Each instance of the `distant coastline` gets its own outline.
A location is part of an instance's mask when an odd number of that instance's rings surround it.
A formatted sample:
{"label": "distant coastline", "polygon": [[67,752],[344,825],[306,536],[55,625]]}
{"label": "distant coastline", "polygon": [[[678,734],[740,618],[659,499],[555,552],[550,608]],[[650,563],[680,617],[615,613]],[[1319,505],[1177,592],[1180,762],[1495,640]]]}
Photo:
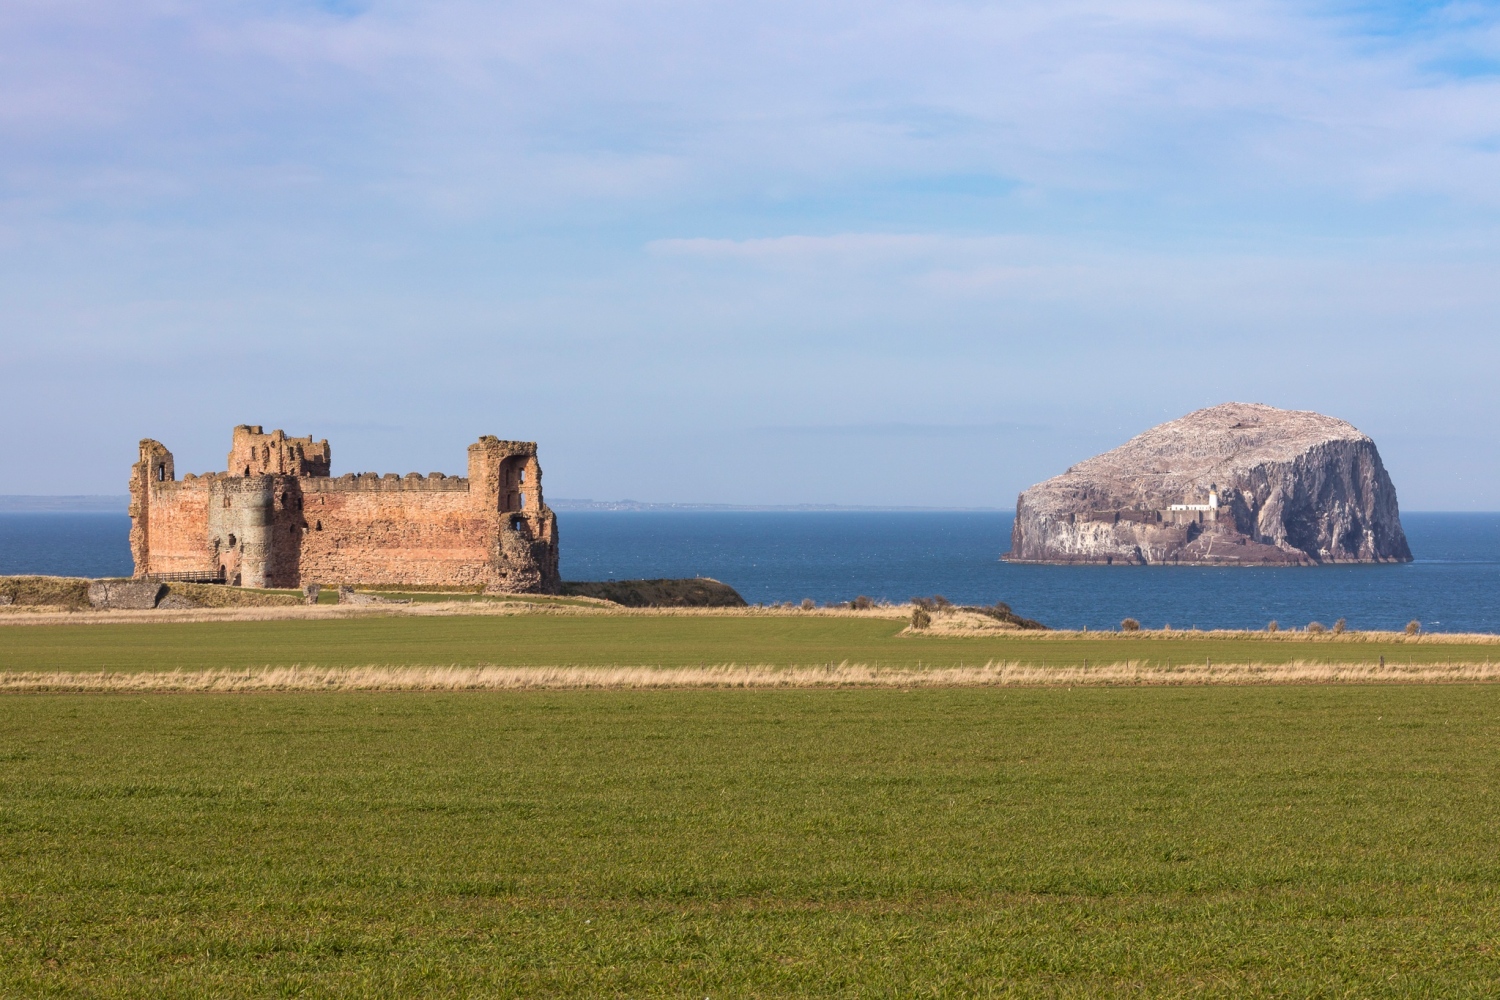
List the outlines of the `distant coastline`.
{"label": "distant coastline", "polygon": [[[641,502],[633,500],[599,501],[588,499],[549,499],[548,503],[555,511],[690,512],[879,512],[1014,513],[1012,508],[990,507],[808,504],[776,505]],[[40,513],[45,512],[78,512],[127,513],[129,500],[128,494],[114,495],[0,495],[0,512]],[[1483,511],[1409,510],[1411,514],[1433,513],[1488,514],[1500,512]]]}
{"label": "distant coastline", "polygon": [[[947,512],[1006,513],[1008,509],[996,507],[919,506],[810,504],[775,505],[647,502],[632,500],[600,501],[589,499],[549,499],[548,504],[554,511],[647,512]],[[0,495],[0,512],[128,512],[129,495],[80,495],[58,496],[32,495]]]}
{"label": "distant coastline", "polygon": [[548,499],[547,504],[556,511],[718,512],[950,512],[1005,513],[1007,509],[995,507],[961,507],[815,504],[765,505],[693,503],[657,503],[632,500],[602,501],[587,499]]}
{"label": "distant coastline", "polygon": [[129,504],[129,495],[70,495],[58,496],[36,495],[0,495],[0,512],[40,513],[47,512],[94,512],[127,514]]}
{"label": "distant coastline", "polygon": [[[997,507],[861,505],[815,504],[772,505],[644,502],[635,500],[601,501],[589,499],[548,499],[548,505],[557,511],[686,512],[884,512],[1013,513],[1013,509]],[[127,513],[129,500],[128,494],[114,495],[0,495],[0,512],[80,512]],[[1498,512],[1478,511],[1412,511],[1406,513],[1457,513],[1480,514]]]}

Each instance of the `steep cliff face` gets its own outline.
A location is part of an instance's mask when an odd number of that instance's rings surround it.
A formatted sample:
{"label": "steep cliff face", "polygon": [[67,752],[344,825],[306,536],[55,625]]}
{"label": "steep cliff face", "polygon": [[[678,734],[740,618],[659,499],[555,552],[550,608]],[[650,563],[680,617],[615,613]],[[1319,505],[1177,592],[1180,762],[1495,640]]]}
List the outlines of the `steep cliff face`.
{"label": "steep cliff face", "polygon": [[1411,555],[1400,521],[1396,492],[1373,441],[1346,422],[1312,412],[1283,410],[1258,404],[1227,403],[1193,413],[1144,432],[1120,447],[1077,464],[1063,474],[1024,491],[1019,498],[1009,561],[1057,563],[1282,565],[1411,561]]}

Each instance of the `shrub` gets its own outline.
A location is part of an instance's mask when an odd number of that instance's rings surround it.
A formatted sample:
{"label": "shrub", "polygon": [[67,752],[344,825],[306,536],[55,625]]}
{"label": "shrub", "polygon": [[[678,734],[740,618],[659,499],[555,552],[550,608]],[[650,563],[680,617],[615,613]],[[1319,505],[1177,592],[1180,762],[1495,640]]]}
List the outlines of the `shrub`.
{"label": "shrub", "polygon": [[561,590],[561,595],[598,598],[629,607],[747,607],[747,603],[739,593],[726,584],[709,578],[675,579],[659,579],[648,579],[596,581],[564,581]]}
{"label": "shrub", "polygon": [[1419,620],[1412,620],[1405,626],[1405,634],[1409,636],[1415,636],[1420,634],[1422,626]]}
{"label": "shrub", "polygon": [[801,603],[801,609],[805,611],[813,610],[816,606],[815,602],[810,598],[804,598]]}
{"label": "shrub", "polygon": [[1048,627],[1037,621],[1019,616],[1012,611],[1008,605],[1003,602],[996,602],[995,606],[961,606],[959,610],[983,615],[1018,627],[1022,629],[1039,630],[1046,630]]}
{"label": "shrub", "polygon": [[1275,633],[1279,631],[1279,623],[1275,620],[1271,620],[1268,624],[1266,629],[1268,633]]}
{"label": "shrub", "polygon": [[1311,634],[1324,634],[1328,629],[1320,622],[1314,621],[1307,624],[1306,631]]}
{"label": "shrub", "polygon": [[912,597],[911,602],[915,607],[927,612],[931,612],[935,607],[934,602],[930,599],[922,597]]}
{"label": "shrub", "polygon": [[859,595],[851,603],[851,607],[855,610],[868,610],[874,606],[873,600],[867,596]]}
{"label": "shrub", "polygon": [[1127,632],[1135,632],[1139,630],[1141,626],[1138,620],[1127,617],[1121,621],[1121,630]]}
{"label": "shrub", "polygon": [[932,599],[933,604],[938,610],[946,609],[952,606],[950,601],[942,595],[935,595]]}
{"label": "shrub", "polygon": [[927,609],[921,606],[914,606],[911,619],[911,627],[915,629],[925,629],[931,624],[931,614]]}
{"label": "shrub", "polygon": [[1342,635],[1346,631],[1347,625],[1346,619],[1341,617],[1335,623],[1332,630],[1335,635]]}

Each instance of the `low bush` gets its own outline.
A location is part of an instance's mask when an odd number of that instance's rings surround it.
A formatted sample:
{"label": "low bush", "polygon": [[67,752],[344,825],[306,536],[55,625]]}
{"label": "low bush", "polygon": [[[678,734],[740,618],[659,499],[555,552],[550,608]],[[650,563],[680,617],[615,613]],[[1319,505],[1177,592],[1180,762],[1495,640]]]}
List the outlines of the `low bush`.
{"label": "low bush", "polygon": [[1141,626],[1139,621],[1133,618],[1127,618],[1123,619],[1120,626],[1122,631],[1127,632],[1135,632],[1140,630]]}
{"label": "low bush", "polygon": [[1341,617],[1335,623],[1332,630],[1334,635],[1342,635],[1346,631],[1347,625],[1346,619]]}
{"label": "low bush", "polygon": [[992,606],[962,606],[959,610],[981,614],[1012,625],[1025,630],[1046,630],[1047,626],[1037,621],[1019,616],[1014,613],[1008,604],[998,601]]}
{"label": "low bush", "polygon": [[929,610],[919,605],[913,608],[911,620],[911,627],[915,629],[926,629],[931,623],[931,614]]}
{"label": "low bush", "polygon": [[1405,627],[1405,634],[1409,636],[1415,636],[1420,634],[1422,627],[1420,621],[1416,620],[1411,620]]}
{"label": "low bush", "polygon": [[1324,634],[1327,630],[1326,626],[1317,621],[1312,621],[1306,627],[1306,632],[1316,635]]}
{"label": "low bush", "polygon": [[732,587],[710,578],[664,579],[618,580],[592,582],[578,581],[564,581],[561,590],[561,595],[598,598],[629,607],[746,607],[747,603]]}

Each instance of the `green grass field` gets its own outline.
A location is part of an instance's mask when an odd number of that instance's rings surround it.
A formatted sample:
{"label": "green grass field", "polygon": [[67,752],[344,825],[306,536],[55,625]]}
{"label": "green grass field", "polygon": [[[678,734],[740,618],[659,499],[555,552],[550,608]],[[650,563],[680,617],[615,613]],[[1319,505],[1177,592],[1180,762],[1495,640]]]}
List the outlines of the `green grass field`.
{"label": "green grass field", "polygon": [[1065,666],[1131,661],[1181,665],[1188,663],[1370,663],[1384,655],[1389,663],[1487,663],[1500,658],[1500,645],[1403,642],[1396,639],[1365,642],[1318,640],[1290,636],[1239,638],[1177,633],[1175,637],[1108,635],[1058,639],[1030,633],[984,637],[901,636],[902,622],[877,618],[803,616],[651,616],[519,615],[515,616],[386,617],[325,620],[0,626],[0,670],[126,671],[277,666],[456,665],[610,665],[681,666],[724,664],[810,665],[847,662],[884,666],[947,666],[1009,661]]}
{"label": "green grass field", "polygon": [[1275,688],[765,691],[90,696],[20,695],[0,699],[0,996],[34,997],[709,996],[1495,996],[1500,987],[1500,687],[1340,687]]}

